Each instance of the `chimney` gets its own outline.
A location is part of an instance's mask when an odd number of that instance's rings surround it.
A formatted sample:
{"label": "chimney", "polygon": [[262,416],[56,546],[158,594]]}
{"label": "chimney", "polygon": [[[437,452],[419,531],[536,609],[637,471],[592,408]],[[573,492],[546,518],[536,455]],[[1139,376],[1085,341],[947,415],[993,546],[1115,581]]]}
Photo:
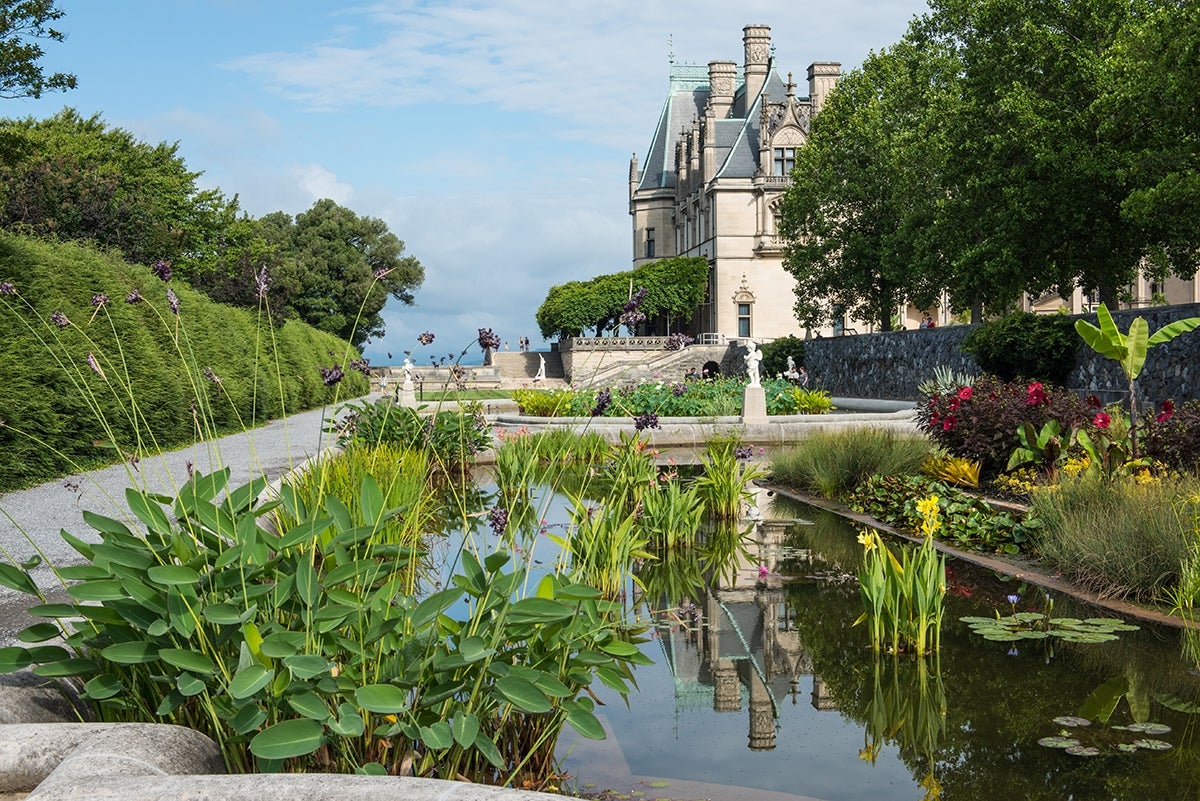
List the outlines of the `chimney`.
{"label": "chimney", "polygon": [[811,101],[811,113],[814,115],[818,113],[824,104],[825,100],[836,84],[840,75],[840,63],[834,62],[816,62],[809,66],[807,72],[809,84],[809,93]]}
{"label": "chimney", "polygon": [[742,111],[745,116],[764,85],[767,76],[770,53],[770,27],[763,25],[749,25],[744,28],[744,51],[745,55],[744,70],[745,87],[744,104]]}
{"label": "chimney", "polygon": [[736,63],[728,61],[713,61],[708,63],[709,75],[709,103],[715,118],[720,119],[728,118],[733,102],[736,78]]}

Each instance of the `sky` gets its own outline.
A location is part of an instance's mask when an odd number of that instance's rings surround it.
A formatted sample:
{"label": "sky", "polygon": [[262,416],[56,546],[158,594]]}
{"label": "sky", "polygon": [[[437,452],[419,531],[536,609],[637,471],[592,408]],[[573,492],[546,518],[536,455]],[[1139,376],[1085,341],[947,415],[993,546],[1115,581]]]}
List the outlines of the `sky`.
{"label": "sky", "polygon": [[[643,161],[667,92],[670,62],[704,65],[713,60],[743,61],[742,27],[769,24],[780,75],[792,71],[803,93],[809,63],[837,60],[846,72],[902,37],[912,17],[926,11],[924,0],[831,0],[825,3],[616,0],[583,3],[578,0],[381,0],[361,3],[308,0],[57,0],[65,42],[44,44],[43,69],[77,74],[78,89],[3,103],[4,117],[48,117],[68,105],[150,143],[173,142],[190,169],[201,172],[200,188],[218,187],[255,218],[279,209],[295,216],[326,196],[364,216],[381,218],[426,270],[413,307],[390,299],[383,312],[387,333],[364,348],[373,364],[397,363],[405,350],[417,350],[417,359],[464,350],[482,327],[491,328],[515,351],[519,336],[531,337],[534,349],[545,349],[534,315],[551,286],[631,268],[632,232],[628,209],[629,156]],[[422,350],[415,339],[423,330],[435,333],[435,344]]]}

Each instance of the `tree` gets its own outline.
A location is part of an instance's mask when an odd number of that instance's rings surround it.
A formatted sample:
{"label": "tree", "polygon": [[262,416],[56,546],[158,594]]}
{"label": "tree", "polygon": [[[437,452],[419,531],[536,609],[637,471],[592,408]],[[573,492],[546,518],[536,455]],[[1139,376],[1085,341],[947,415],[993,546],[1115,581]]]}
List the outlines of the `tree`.
{"label": "tree", "polygon": [[147,265],[161,258],[172,262],[175,273],[188,279],[219,268],[227,246],[226,231],[238,218],[237,198],[228,199],[218,190],[199,190],[195,184],[201,173],[189,170],[178,152],[178,144],[147,145],[125,130],[108,127],[97,114],[85,119],[72,109],[65,109],[49,119],[0,120],[0,132],[6,144],[0,153],[0,222],[2,226],[63,239],[86,240],[122,250],[128,260]]}
{"label": "tree", "polygon": [[43,92],[76,88],[76,75],[56,72],[46,76],[38,62],[44,54],[40,42],[49,40],[59,42],[64,40],[64,34],[49,25],[65,16],[64,12],[55,7],[54,0],[0,0],[0,98],[40,97]]}
{"label": "tree", "polygon": [[781,234],[788,240],[783,266],[796,277],[797,315],[813,326],[834,306],[857,318],[876,321],[883,330],[890,330],[897,305],[910,298],[926,306],[935,289],[919,269],[914,233],[930,215],[934,184],[923,151],[921,118],[931,64],[923,53],[902,43],[890,52],[869,55],[862,68],[844,76],[813,123],[809,142],[799,150],[790,188],[781,202]]}
{"label": "tree", "polygon": [[391,233],[382,220],[358,215],[329,199],[321,199],[307,212],[296,216],[294,223],[284,214],[278,213],[264,217],[264,241],[276,240],[282,243],[284,258],[271,280],[287,288],[289,296],[285,314],[293,314],[317,328],[340,336],[358,347],[368,339],[384,334],[384,324],[380,313],[389,296],[410,306],[414,299],[412,292],[423,283],[424,269],[415,257],[403,255],[404,243]]}
{"label": "tree", "polygon": [[[1114,303],[1119,289],[1132,281],[1141,260],[1150,250],[1144,227],[1121,210],[1133,186],[1127,155],[1128,139],[1111,126],[1112,98],[1123,58],[1119,43],[1142,23],[1127,0],[933,0],[930,13],[915,23],[909,35],[917,45],[946,51],[958,62],[957,101],[938,119],[949,153],[943,178],[946,198],[930,246],[947,260],[950,286],[960,306],[1023,290],[1036,296],[1052,289],[1066,294],[1077,285]],[[1147,0],[1145,4],[1163,8],[1180,4]],[[1019,278],[1017,288],[1005,276]]]}
{"label": "tree", "polygon": [[598,276],[585,282],[574,281],[552,287],[535,315],[543,337],[565,338],[580,335],[591,327],[599,337],[606,330],[618,331],[623,306],[637,289],[646,289],[639,311],[646,315],[649,326],[660,320],[669,326],[671,320],[690,320],[704,296],[708,277],[708,264],[704,258],[678,257],[648,263],[631,270]]}

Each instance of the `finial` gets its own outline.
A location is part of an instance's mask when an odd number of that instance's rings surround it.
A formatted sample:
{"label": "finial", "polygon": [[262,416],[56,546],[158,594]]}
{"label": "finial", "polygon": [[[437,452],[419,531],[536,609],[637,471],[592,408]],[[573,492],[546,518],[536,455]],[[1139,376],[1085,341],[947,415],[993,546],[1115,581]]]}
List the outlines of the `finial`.
{"label": "finial", "polygon": [[673,65],[675,60],[675,55],[673,49],[673,34],[668,34],[668,45],[669,51],[668,56],[669,60],[669,64]]}
{"label": "finial", "polygon": [[790,70],[788,73],[788,81],[786,85],[787,91],[787,95],[789,98],[793,96],[794,89],[796,85],[793,80],[793,74]]}

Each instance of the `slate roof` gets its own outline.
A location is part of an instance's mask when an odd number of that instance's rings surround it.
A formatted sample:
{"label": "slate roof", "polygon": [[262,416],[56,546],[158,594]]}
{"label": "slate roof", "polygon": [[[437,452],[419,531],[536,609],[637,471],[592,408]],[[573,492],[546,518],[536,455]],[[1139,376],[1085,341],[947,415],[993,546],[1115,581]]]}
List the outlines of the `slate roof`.
{"label": "slate roof", "polygon": [[[703,117],[710,91],[706,66],[690,65],[672,65],[669,91],[645,160],[637,190],[672,188],[677,184],[674,163],[675,146],[681,135],[691,129],[692,120]],[[716,177],[737,178],[752,178],[758,168],[760,97],[753,98],[746,118],[716,119],[716,160],[718,165]],[[786,96],[786,84],[778,75],[772,57],[763,90],[772,102],[781,102]],[[736,108],[745,92],[744,76],[739,65],[736,76],[737,86],[734,103]]]}

